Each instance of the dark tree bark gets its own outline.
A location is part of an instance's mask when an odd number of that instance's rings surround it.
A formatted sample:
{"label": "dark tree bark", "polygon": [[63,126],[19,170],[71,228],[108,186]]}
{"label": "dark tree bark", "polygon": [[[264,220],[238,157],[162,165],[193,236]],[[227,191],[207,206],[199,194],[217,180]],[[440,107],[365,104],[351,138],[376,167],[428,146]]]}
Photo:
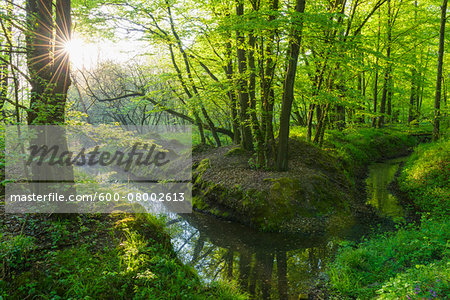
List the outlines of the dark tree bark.
{"label": "dark tree bark", "polygon": [[[375,64],[376,71],[375,69],[375,76],[373,90],[373,105],[374,105],[373,109],[374,115],[376,115],[378,102],[378,81],[379,75],[378,64],[379,60],[377,56]],[[381,14],[379,11],[378,16],[378,21],[377,42],[377,46],[376,51],[379,52],[380,50],[381,27]],[[378,118],[375,116],[372,121],[372,127],[376,127],[378,123]]]}
{"label": "dark tree bark", "polygon": [[276,256],[277,265],[278,283],[278,290],[279,298],[280,300],[284,300],[288,299],[288,290],[287,269],[287,259],[286,252],[282,251],[277,251]]}
{"label": "dark tree bark", "polygon": [[392,22],[391,17],[392,19],[391,8],[391,2],[392,1],[388,0],[388,10],[387,41],[387,50],[386,55],[388,62],[387,61],[388,66],[386,68],[384,78],[384,82],[381,102],[380,105],[380,115],[377,126],[380,127],[384,125],[385,121],[386,106],[388,98],[388,94],[390,87],[391,72],[392,72],[390,60],[391,54],[392,29]]}
{"label": "dark tree bark", "polygon": [[[266,43],[266,47],[263,53],[265,61],[265,66],[261,64],[261,94],[262,102],[261,125],[261,130],[264,137],[265,147],[264,159],[267,167],[271,168],[274,167],[274,163],[273,156],[275,152],[275,144],[273,122],[274,99],[275,97],[273,87],[273,81],[275,73],[276,62],[273,58],[274,54],[274,44],[277,31],[278,30],[272,29]],[[279,0],[272,0],[270,8],[274,14],[279,8]],[[273,22],[275,19],[275,15],[271,14],[268,18],[268,22]]]}
{"label": "dark tree bark", "polygon": [[[7,24],[2,20],[0,20],[1,27],[3,34],[5,37],[5,41],[0,40],[0,42],[2,45],[0,49],[0,57],[4,58],[0,62],[0,109],[3,109],[5,103],[8,95],[8,85],[9,69],[9,65],[11,61],[12,49],[12,43],[10,39],[11,35],[12,28],[11,27],[11,23]],[[11,10],[8,10],[9,14]]]}
{"label": "dark tree bark", "polygon": [[386,111],[388,118],[388,122],[392,122],[392,105],[393,93],[394,85],[392,73],[392,69],[391,67],[389,74],[388,86],[387,99],[387,111]]}
{"label": "dark tree bark", "polygon": [[[240,132],[238,119],[237,104],[236,94],[233,86],[233,88],[228,89],[228,95],[230,103],[230,107],[232,120],[233,136],[233,142],[236,144],[240,143]],[[233,62],[231,54],[231,43],[232,42],[228,41],[225,46],[226,47],[227,65],[225,69],[226,77],[229,83],[234,86],[233,80],[234,82]]]}
{"label": "dark tree bark", "polygon": [[[294,87],[298,58],[300,49],[303,20],[302,18],[299,23],[295,24],[291,34],[291,39],[288,52],[288,59],[289,59],[284,81],[283,88],[282,105],[280,117],[280,123],[279,138],[277,152],[276,167],[278,171],[284,171],[288,169],[288,148],[289,132],[292,103],[294,99]],[[296,13],[303,13],[305,9],[305,0],[297,0],[295,10]],[[301,28],[294,28],[297,26]]]}
{"label": "dark tree bark", "polygon": [[[257,116],[256,109],[256,69],[255,58],[256,42],[256,38],[252,31],[249,35],[249,43],[248,60],[249,72],[250,70],[249,79],[249,93],[250,99],[249,104],[253,135],[256,141],[256,147],[258,159],[258,163],[263,166],[264,160],[263,137],[260,126]],[[255,12],[259,7],[254,6]]]}
{"label": "dark tree bark", "polygon": [[64,113],[67,95],[67,91],[71,83],[70,78],[70,65],[68,52],[64,50],[65,43],[69,41],[71,37],[71,4],[70,0],[57,0],[55,4],[55,12],[51,0],[30,0],[26,2],[27,21],[28,25],[27,37],[27,62],[31,80],[31,85],[30,110],[28,114],[28,124],[63,124],[65,119]]}
{"label": "dark tree bark", "polygon": [[408,116],[408,123],[410,123],[417,119],[417,107],[415,102],[416,102],[418,91],[417,81],[416,76],[417,76],[417,72],[415,68],[411,68],[411,87],[410,102]]}
{"label": "dark tree bark", "polygon": [[435,103],[434,107],[435,107],[434,121],[433,136],[433,140],[435,141],[439,138],[440,134],[440,105],[442,89],[442,83],[443,61],[444,54],[445,34],[446,12],[447,8],[448,0],[444,0],[441,9],[441,16],[440,33],[439,46],[438,65],[436,86],[435,99]]}
{"label": "dark tree bark", "polygon": [[[247,80],[244,78],[246,77],[247,65],[245,45],[245,39],[243,33],[237,30],[236,34],[237,44],[237,54],[239,75],[238,84],[239,94],[240,112],[240,116],[242,139],[242,147],[246,150],[253,151],[253,138],[251,128],[251,119],[249,109],[249,97]],[[237,0],[236,7],[236,15],[241,17],[244,13],[244,2]]]}
{"label": "dark tree bark", "polygon": [[225,254],[226,272],[226,276],[229,280],[233,279],[233,270],[234,254],[232,250],[230,249],[228,249],[226,254]]}
{"label": "dark tree bark", "polygon": [[240,253],[239,262],[239,274],[238,281],[240,286],[244,291],[248,291],[249,285],[249,278],[251,267],[251,256],[247,253]]}
{"label": "dark tree bark", "polygon": [[[414,121],[417,120],[418,114],[418,110],[419,88],[419,82],[418,78],[420,78],[420,72],[419,75],[415,66],[417,62],[416,51],[416,45],[414,45],[413,56],[413,63],[414,67],[411,68],[411,86],[410,103],[408,115],[408,124],[409,124]],[[416,24],[417,20],[417,13],[418,3],[416,0],[414,3],[415,11],[415,16],[414,21]]]}

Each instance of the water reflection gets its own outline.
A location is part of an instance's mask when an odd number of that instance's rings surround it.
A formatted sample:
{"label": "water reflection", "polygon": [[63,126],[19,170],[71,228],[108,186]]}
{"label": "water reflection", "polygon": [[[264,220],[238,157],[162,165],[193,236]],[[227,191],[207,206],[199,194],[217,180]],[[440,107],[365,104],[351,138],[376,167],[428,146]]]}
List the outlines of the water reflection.
{"label": "water reflection", "polygon": [[247,292],[255,299],[296,299],[307,296],[308,290],[323,270],[324,266],[335,250],[335,244],[332,237],[318,236],[311,236],[287,235],[272,233],[261,233],[241,225],[220,220],[213,217],[195,213],[182,216],[184,220],[171,221],[174,247],[178,255],[184,262],[193,266],[204,280],[208,281],[220,279],[237,281],[243,291]]}
{"label": "water reflection", "polygon": [[[220,279],[236,281],[242,290],[250,294],[253,299],[307,299],[309,290],[323,274],[325,266],[333,257],[336,251],[337,242],[343,240],[356,240],[371,229],[361,220],[353,220],[345,226],[337,226],[342,220],[336,215],[335,226],[328,227],[323,234],[315,235],[289,235],[277,233],[262,233],[242,225],[218,219],[215,217],[197,213],[187,214],[178,214],[166,212],[168,227],[173,238],[174,249],[185,264],[189,264],[195,268],[203,280],[207,282]],[[404,158],[370,166],[370,173],[367,179],[367,201],[387,217],[396,217],[403,216],[403,210],[395,198],[388,192],[387,187],[394,177],[399,165]]]}
{"label": "water reflection", "polygon": [[393,180],[401,162],[406,161],[406,157],[389,160],[382,163],[376,163],[369,166],[369,174],[366,180],[367,186],[367,192],[368,198],[367,203],[375,207],[382,215],[393,218],[401,218],[405,215],[402,206],[398,203],[398,199],[389,191],[388,186]]}

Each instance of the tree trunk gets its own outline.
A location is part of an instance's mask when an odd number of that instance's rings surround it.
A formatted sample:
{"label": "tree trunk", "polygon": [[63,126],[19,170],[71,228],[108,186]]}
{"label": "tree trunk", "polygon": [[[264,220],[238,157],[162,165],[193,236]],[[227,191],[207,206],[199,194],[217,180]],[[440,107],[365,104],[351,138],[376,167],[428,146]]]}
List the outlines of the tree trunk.
{"label": "tree trunk", "polygon": [[[273,124],[274,94],[273,85],[273,80],[276,66],[276,62],[273,58],[274,53],[274,43],[277,30],[273,29],[267,40],[266,47],[263,53],[264,54],[265,66],[261,65],[261,92],[262,104],[261,125],[261,129],[264,139],[265,163],[266,167],[273,168],[274,166],[274,162],[273,158],[275,151],[275,142]],[[271,10],[275,13],[279,8],[279,0],[273,0],[271,3]],[[268,18],[268,22],[271,22],[275,20],[275,14],[270,14]]]}
{"label": "tree trunk", "polygon": [[[6,40],[0,40],[0,44],[2,45],[0,49],[0,55],[4,60],[0,60],[0,108],[2,111],[8,95],[8,86],[9,68],[9,64],[12,59],[12,44],[11,37],[12,27],[12,23],[9,21],[7,25],[0,19],[2,29],[5,39]],[[8,10],[8,14],[12,14],[12,6]]]}
{"label": "tree trunk", "polygon": [[440,132],[440,106],[442,87],[443,58],[444,56],[445,32],[446,12],[447,8],[448,0],[443,0],[443,4],[441,8],[441,16],[440,33],[439,46],[438,65],[436,86],[435,99],[435,109],[434,120],[433,137],[434,142],[439,138]]}
{"label": "tree trunk", "polygon": [[392,107],[393,91],[394,87],[392,73],[392,67],[389,72],[388,86],[387,101],[387,110],[388,122],[392,122]]}
{"label": "tree trunk", "polygon": [[408,124],[409,124],[415,120],[417,115],[416,112],[416,103],[415,103],[417,96],[418,91],[417,90],[418,88],[416,82],[417,82],[416,77],[417,72],[415,68],[411,68],[411,91],[409,108],[408,117]]}
{"label": "tree trunk", "polygon": [[[378,64],[379,60],[377,56],[375,64],[376,69],[375,72],[374,86],[373,91],[373,102],[374,106],[373,111],[375,116],[374,117],[372,121],[372,127],[376,127],[378,122],[378,118],[376,117],[378,97],[378,81],[379,75]],[[377,46],[376,51],[378,52],[380,51],[380,47],[381,27],[381,12],[379,12],[378,15],[378,21],[377,42]]]}
{"label": "tree trunk", "polygon": [[278,279],[278,290],[279,298],[280,300],[284,300],[288,299],[288,290],[287,269],[287,259],[286,252],[282,251],[277,251],[276,254],[277,267]]}
{"label": "tree trunk", "polygon": [[248,291],[249,285],[249,278],[251,267],[251,257],[248,253],[242,252],[241,254],[240,252],[239,263],[239,274],[238,281],[240,286],[242,290],[247,291]]}
{"label": "tree trunk", "polygon": [[233,61],[231,57],[231,42],[229,41],[225,44],[226,49],[227,61],[227,65],[225,70],[227,81],[231,84],[232,88],[229,88],[228,92],[228,96],[230,101],[230,107],[232,120],[233,136],[233,142],[237,145],[240,141],[240,133],[237,112],[237,101],[235,92],[234,88],[233,77],[234,76],[233,69]]}
{"label": "tree trunk", "polygon": [[51,62],[53,21],[53,9],[51,0],[31,0],[26,2],[27,20],[30,29],[27,33],[27,62],[30,74],[31,82],[30,110],[28,114],[28,124],[38,123],[46,125],[48,116],[46,116],[47,101],[50,96],[49,90],[52,76],[51,77],[52,66]]}
{"label": "tree trunk", "polygon": [[386,103],[387,101],[389,88],[391,72],[391,65],[390,61],[391,51],[392,29],[391,16],[391,2],[392,1],[388,0],[388,21],[387,32],[388,30],[387,37],[387,52],[386,56],[388,61],[384,77],[384,83],[382,97],[380,105],[380,116],[378,120],[378,127],[382,127],[385,123]]}
{"label": "tree trunk", "polygon": [[[256,140],[256,144],[257,160],[259,165],[263,167],[264,160],[263,137],[257,116],[256,111],[256,70],[255,57],[254,55],[256,43],[256,39],[252,31],[249,35],[249,41],[248,62],[250,74],[249,75],[249,92],[250,100],[249,104],[252,127],[253,134]],[[255,10],[258,8],[254,8]]]}
{"label": "tree trunk", "polygon": [[[277,151],[277,156],[276,167],[278,171],[286,171],[288,168],[288,148],[289,132],[292,103],[294,99],[294,86],[297,66],[300,47],[301,42],[302,26],[298,29],[292,29],[291,39],[288,52],[288,59],[289,59],[284,81],[283,88],[282,105],[280,117],[280,122],[279,139]],[[303,13],[305,9],[305,0],[297,0],[295,11],[298,13]],[[302,19],[300,24],[303,25],[303,21]]]}
{"label": "tree trunk", "polygon": [[[239,91],[240,113],[240,117],[242,137],[242,147],[246,150],[253,151],[253,139],[251,129],[251,118],[249,112],[249,97],[247,81],[245,78],[247,69],[246,55],[245,44],[245,39],[243,34],[239,31],[236,32],[237,46],[237,54],[239,75],[238,84]],[[236,7],[236,16],[242,16],[244,12],[244,2],[237,0]]]}

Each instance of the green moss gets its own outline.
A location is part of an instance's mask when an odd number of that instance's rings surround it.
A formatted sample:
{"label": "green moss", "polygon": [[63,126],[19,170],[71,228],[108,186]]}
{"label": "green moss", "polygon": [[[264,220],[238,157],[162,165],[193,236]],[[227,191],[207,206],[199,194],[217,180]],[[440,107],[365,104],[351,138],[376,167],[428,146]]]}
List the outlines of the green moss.
{"label": "green moss", "polygon": [[238,155],[237,156],[245,154],[246,152],[243,148],[239,147],[235,147],[231,149],[224,155],[227,156],[234,156]]}
{"label": "green moss", "polygon": [[209,205],[204,201],[202,197],[197,196],[193,196],[192,201],[193,207],[198,209],[201,210],[205,210],[209,208]]}
{"label": "green moss", "polygon": [[198,184],[201,182],[204,172],[211,167],[211,164],[210,159],[206,158],[199,162],[198,166],[195,169],[193,173],[194,184]]}

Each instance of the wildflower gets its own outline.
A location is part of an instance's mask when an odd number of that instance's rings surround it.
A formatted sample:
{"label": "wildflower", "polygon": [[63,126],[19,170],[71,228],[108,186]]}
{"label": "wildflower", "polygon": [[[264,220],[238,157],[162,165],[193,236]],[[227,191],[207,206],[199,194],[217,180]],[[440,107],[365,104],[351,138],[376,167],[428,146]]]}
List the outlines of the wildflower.
{"label": "wildflower", "polygon": [[415,292],[417,295],[420,291],[420,288],[417,284],[415,288]]}

